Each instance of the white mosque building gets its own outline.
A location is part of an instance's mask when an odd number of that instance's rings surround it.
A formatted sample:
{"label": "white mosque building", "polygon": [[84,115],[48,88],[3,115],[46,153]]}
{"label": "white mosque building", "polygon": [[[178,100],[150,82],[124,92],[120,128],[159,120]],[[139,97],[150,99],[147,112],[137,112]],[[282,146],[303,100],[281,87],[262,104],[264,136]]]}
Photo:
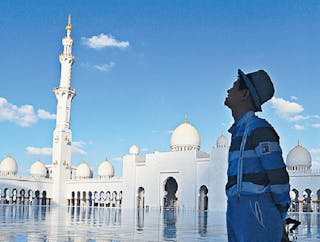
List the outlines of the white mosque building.
{"label": "white mosque building", "polygon": [[[18,176],[18,163],[13,157],[7,156],[0,164],[0,204],[22,204],[45,205],[53,204],[69,206],[89,206],[158,209],[169,207],[175,207],[179,209],[222,211],[226,210],[225,185],[227,181],[226,173],[229,144],[228,138],[221,134],[212,150],[206,152],[201,150],[200,141],[200,136],[196,128],[186,120],[172,132],[170,150],[166,152],[156,152],[144,155],[140,155],[139,147],[135,145],[130,146],[129,153],[123,157],[123,174],[119,177],[114,177],[114,168],[108,160],[104,160],[98,168],[98,177],[93,177],[93,172],[88,164],[84,162],[77,167],[72,166],[71,148],[72,134],[70,127],[71,103],[76,94],[75,90],[71,86],[71,72],[74,59],[72,52],[73,40],[71,36],[72,25],[69,17],[66,29],[66,36],[62,38],[63,52],[59,57],[61,65],[61,75],[59,87],[53,89],[57,100],[56,127],[53,133],[53,144],[52,165],[45,165],[38,159],[30,168],[30,176]],[[310,152],[299,144],[287,154],[286,164],[290,177],[292,202],[291,211],[319,212],[320,204],[320,170],[312,170],[312,162]]]}

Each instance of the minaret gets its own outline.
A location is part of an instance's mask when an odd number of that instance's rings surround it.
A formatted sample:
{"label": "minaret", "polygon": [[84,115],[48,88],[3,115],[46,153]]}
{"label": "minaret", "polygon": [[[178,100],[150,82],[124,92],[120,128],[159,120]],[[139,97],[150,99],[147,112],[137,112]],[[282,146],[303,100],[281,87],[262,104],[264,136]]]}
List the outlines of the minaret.
{"label": "minaret", "polygon": [[59,55],[59,60],[61,64],[61,71],[59,87],[55,88],[54,92],[57,99],[56,127],[53,133],[53,142],[52,163],[53,167],[52,171],[53,183],[53,193],[52,195],[54,203],[65,204],[66,202],[64,191],[65,183],[69,175],[71,163],[71,150],[72,134],[70,126],[71,101],[76,94],[75,90],[71,88],[71,68],[74,61],[74,57],[72,54],[72,50],[73,40],[70,35],[72,30],[71,21],[71,17],[69,14],[68,23],[66,27],[66,36],[62,38],[63,49],[63,53]]}

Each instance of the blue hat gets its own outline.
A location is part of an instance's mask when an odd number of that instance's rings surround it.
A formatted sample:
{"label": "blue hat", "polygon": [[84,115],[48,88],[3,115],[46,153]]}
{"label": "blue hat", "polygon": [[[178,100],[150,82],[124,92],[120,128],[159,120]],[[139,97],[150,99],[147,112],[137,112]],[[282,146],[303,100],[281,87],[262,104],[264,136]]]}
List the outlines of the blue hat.
{"label": "blue hat", "polygon": [[272,82],[268,74],[263,70],[261,70],[254,72],[246,74],[243,73],[242,70],[238,69],[238,75],[245,81],[246,85],[248,88],[257,111],[262,111],[261,106],[264,103],[272,98],[274,94],[274,87]]}

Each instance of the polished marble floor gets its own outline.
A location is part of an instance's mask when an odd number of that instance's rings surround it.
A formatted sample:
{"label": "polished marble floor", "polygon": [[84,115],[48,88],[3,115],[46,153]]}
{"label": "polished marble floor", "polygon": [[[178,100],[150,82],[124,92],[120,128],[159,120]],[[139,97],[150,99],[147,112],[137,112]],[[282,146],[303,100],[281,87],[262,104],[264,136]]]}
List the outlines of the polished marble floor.
{"label": "polished marble floor", "polygon": [[[60,207],[38,206],[4,205],[0,205],[0,241],[114,241],[213,241],[221,242],[227,241],[224,213],[219,213],[192,211],[178,211],[174,210],[162,211],[153,210],[149,211],[144,211],[122,210],[114,208],[80,207]],[[298,241],[320,241],[320,214],[310,213],[295,213],[290,216],[301,221],[302,223],[297,230]]]}

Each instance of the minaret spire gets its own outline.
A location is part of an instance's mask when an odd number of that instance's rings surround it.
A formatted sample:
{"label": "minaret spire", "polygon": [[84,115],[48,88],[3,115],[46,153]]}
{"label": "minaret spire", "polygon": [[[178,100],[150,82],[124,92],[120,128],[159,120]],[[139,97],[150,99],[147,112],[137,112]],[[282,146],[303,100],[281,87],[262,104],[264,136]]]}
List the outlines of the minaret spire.
{"label": "minaret spire", "polygon": [[70,126],[71,106],[71,102],[76,94],[75,90],[71,88],[71,76],[72,66],[74,62],[74,57],[72,54],[73,39],[71,37],[71,32],[72,28],[71,23],[71,17],[69,14],[68,23],[66,27],[66,35],[62,39],[63,51],[59,56],[59,60],[61,64],[61,70],[59,87],[55,88],[54,92],[57,99],[56,126],[53,135],[52,167],[53,187],[52,195],[54,203],[61,204],[66,204],[65,193],[65,184],[71,173],[70,166],[71,168],[71,154],[72,134]]}
{"label": "minaret spire", "polygon": [[54,132],[53,145],[53,164],[71,166],[71,137],[72,133],[70,127],[71,106],[71,102],[73,98],[76,94],[75,90],[71,88],[71,76],[72,66],[74,62],[74,57],[72,54],[73,39],[71,37],[71,32],[72,28],[71,23],[71,15],[69,15],[67,24],[66,29],[67,34],[62,38],[63,52],[59,56],[59,60],[61,64],[61,68],[60,81],[59,87],[55,88],[54,91],[58,103],[57,104],[56,127]]}
{"label": "minaret spire", "polygon": [[71,21],[71,16],[69,13],[68,18],[68,23],[66,27],[67,35],[69,38],[71,33],[72,28]]}

